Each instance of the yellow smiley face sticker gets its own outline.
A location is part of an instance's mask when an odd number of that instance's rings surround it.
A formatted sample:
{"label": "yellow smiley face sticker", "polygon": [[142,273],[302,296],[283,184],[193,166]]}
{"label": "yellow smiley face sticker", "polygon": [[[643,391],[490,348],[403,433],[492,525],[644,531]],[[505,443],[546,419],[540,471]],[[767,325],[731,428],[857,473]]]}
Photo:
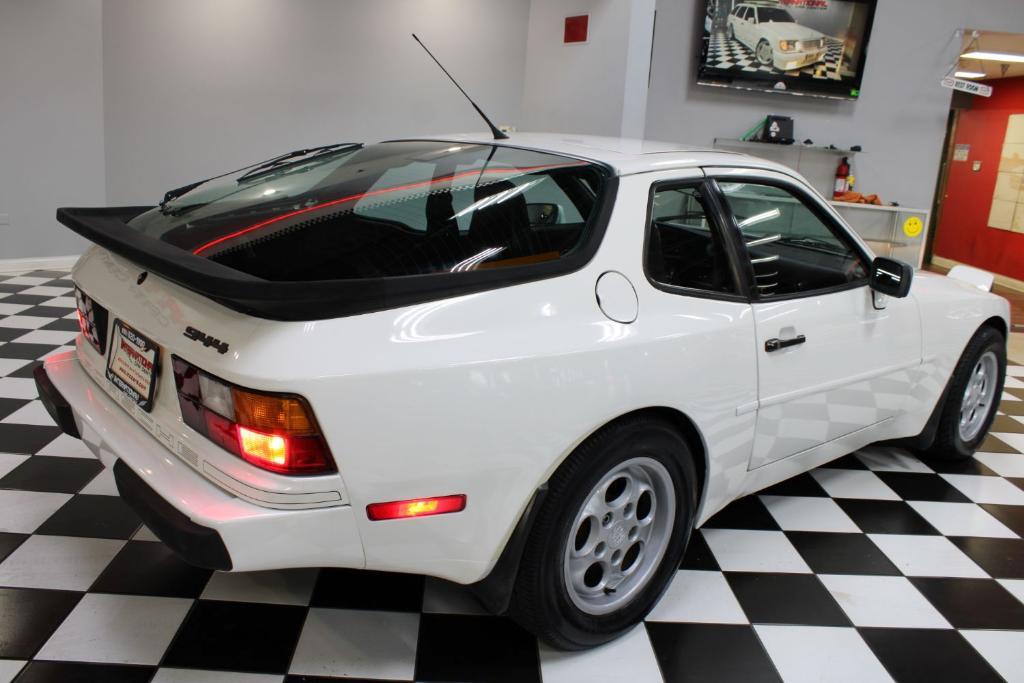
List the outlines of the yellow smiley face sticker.
{"label": "yellow smiley face sticker", "polygon": [[905,220],[902,227],[904,234],[909,237],[916,237],[923,231],[923,222],[918,216],[911,216]]}

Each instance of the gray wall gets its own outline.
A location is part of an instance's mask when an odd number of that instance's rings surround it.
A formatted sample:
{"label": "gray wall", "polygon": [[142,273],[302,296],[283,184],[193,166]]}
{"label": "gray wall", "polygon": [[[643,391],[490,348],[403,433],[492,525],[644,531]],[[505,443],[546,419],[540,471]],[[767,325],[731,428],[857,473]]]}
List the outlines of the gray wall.
{"label": "gray wall", "polygon": [[103,52],[108,194],[110,203],[152,203],[167,189],[299,147],[335,142],[484,129],[477,115],[409,36],[414,30],[498,124],[517,122],[520,113],[529,7],[528,0],[152,0],[104,0]]}
{"label": "gray wall", "polygon": [[10,225],[0,225],[0,259],[68,255],[80,252],[85,243],[54,220],[55,208],[62,205],[102,205],[105,200],[105,181],[101,46],[101,0],[0,0],[0,214],[7,214]]}
{"label": "gray wall", "polygon": [[[639,137],[643,135],[655,0],[531,0],[520,130]],[[564,44],[563,39],[564,17],[589,13],[588,43]]]}
{"label": "gray wall", "polygon": [[960,27],[1024,32],[1024,1],[1013,0],[879,0],[869,50],[861,97],[855,102],[822,100],[767,93],[742,92],[696,85],[695,80],[704,0],[659,0],[647,110],[646,137],[710,146],[714,137],[735,138],[768,113],[794,116],[796,139],[812,138],[817,144],[862,145],[865,151],[853,161],[860,191],[879,193],[884,200],[930,209],[942,147],[951,93],[937,84],[958,52],[953,32]]}
{"label": "gray wall", "polygon": [[[623,100],[629,32],[623,29],[629,24],[629,0],[532,0],[530,9],[521,130],[617,135],[622,122]],[[590,14],[587,43],[563,44],[564,18],[569,15]]]}
{"label": "gray wall", "polygon": [[[906,205],[930,206],[950,95],[936,84],[957,51],[952,31],[960,27],[1024,32],[1024,1],[1013,0],[880,0],[861,100],[853,103],[731,91],[697,86],[694,79],[703,0],[660,0],[648,93],[650,0],[50,0],[0,0],[0,214],[9,214],[11,226],[0,225],[0,258],[64,255],[79,252],[84,244],[52,219],[55,206],[153,202],[166,189],[296,147],[345,139],[366,139],[482,128],[473,113],[407,35],[416,30],[497,121],[531,129],[638,135],[709,146],[714,137],[734,137],[769,112],[795,116],[798,137],[839,145],[862,144],[866,151],[854,160],[860,188]],[[591,12],[591,44],[561,46],[561,17],[580,12]]]}

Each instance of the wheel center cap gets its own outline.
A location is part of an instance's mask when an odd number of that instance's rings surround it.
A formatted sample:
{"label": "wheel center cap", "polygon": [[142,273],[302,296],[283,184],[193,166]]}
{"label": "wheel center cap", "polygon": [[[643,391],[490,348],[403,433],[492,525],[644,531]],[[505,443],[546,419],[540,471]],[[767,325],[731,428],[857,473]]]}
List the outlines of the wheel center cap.
{"label": "wheel center cap", "polygon": [[609,544],[614,547],[620,547],[626,540],[628,533],[625,527],[625,525],[620,523],[611,530],[609,537]]}

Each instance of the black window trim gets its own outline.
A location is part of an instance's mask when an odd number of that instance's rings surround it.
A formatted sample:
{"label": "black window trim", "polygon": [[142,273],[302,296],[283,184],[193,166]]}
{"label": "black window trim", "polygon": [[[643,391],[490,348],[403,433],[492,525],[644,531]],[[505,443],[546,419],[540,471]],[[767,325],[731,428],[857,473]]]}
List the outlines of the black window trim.
{"label": "black window trim", "polygon": [[[821,203],[817,198],[797,181],[784,177],[764,177],[739,173],[735,175],[712,174],[708,176],[712,190],[716,196],[724,221],[732,228],[728,231],[734,242],[733,252],[745,265],[750,277],[748,293],[751,303],[783,301],[825,295],[869,286],[872,257],[850,233]],[[772,186],[789,192],[814,213],[837,238],[845,243],[860,257],[868,273],[864,278],[839,285],[786,294],[763,297],[754,285],[753,270],[743,237],[737,221],[719,184],[719,180]]]}
{"label": "black window trim", "polygon": [[[701,176],[687,178],[667,179],[652,182],[649,188],[641,260],[642,270],[647,281],[656,289],[675,295],[743,303],[750,303],[749,293],[752,281],[752,274],[748,275],[739,265],[743,262],[736,250],[736,240],[729,225],[725,220],[717,189],[708,178]],[[711,229],[717,231],[725,249],[734,291],[730,293],[673,285],[656,280],[649,274],[647,257],[653,224],[653,207],[655,194],[660,191],[699,187],[709,205],[707,217],[711,224]]]}

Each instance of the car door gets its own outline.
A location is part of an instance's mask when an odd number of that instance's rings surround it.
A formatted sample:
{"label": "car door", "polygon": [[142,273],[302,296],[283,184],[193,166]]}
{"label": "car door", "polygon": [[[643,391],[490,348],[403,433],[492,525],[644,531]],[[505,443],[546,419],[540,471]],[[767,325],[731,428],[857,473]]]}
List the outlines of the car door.
{"label": "car door", "polygon": [[[738,268],[737,241],[729,237],[711,190],[698,168],[656,174],[646,191],[648,225],[644,243],[644,277],[652,287],[639,287],[641,314],[634,325],[637,334],[652,341],[644,353],[644,365],[658,370],[648,390],[665,393],[651,401],[666,401],[688,415],[698,426],[712,462],[707,476],[718,483],[708,487],[714,498],[704,502],[714,510],[743,487],[757,415],[737,409],[756,402],[756,355],[751,343],[755,332],[746,277]],[[629,184],[643,178],[626,178],[620,188],[620,198],[629,192]]]}
{"label": "car door", "polygon": [[754,49],[759,39],[758,32],[758,24],[757,9],[754,7],[748,7],[743,24],[743,42],[752,49]]}
{"label": "car door", "polygon": [[752,295],[758,362],[757,418],[750,470],[892,419],[903,412],[917,377],[915,370],[921,361],[920,324],[914,298],[884,300],[869,289],[870,254],[823,200],[801,183],[781,173],[749,170],[705,169],[715,180],[727,218],[742,242],[754,284]]}
{"label": "car door", "polygon": [[747,7],[740,7],[737,12],[734,32],[737,39],[744,44],[748,44],[750,39],[749,34],[749,22],[754,9]]}

